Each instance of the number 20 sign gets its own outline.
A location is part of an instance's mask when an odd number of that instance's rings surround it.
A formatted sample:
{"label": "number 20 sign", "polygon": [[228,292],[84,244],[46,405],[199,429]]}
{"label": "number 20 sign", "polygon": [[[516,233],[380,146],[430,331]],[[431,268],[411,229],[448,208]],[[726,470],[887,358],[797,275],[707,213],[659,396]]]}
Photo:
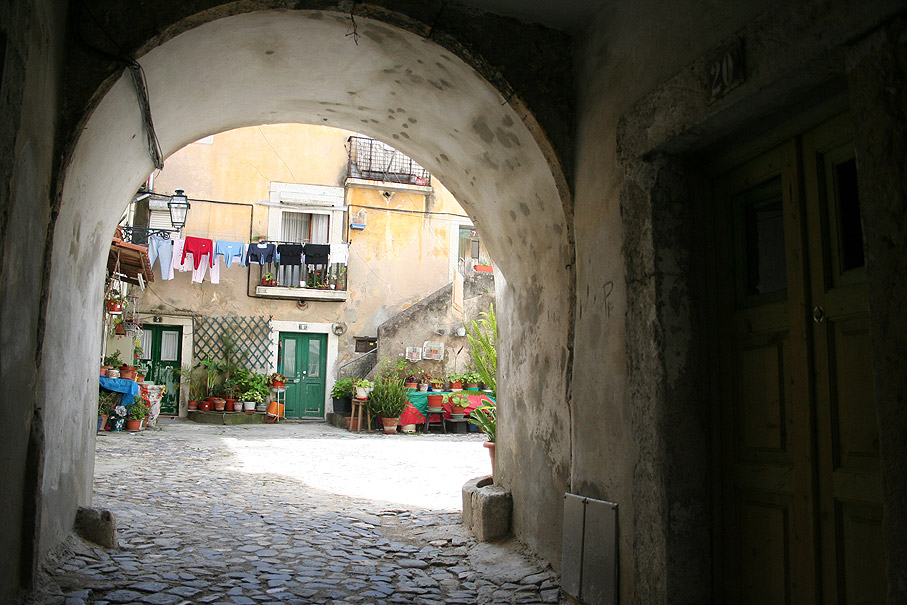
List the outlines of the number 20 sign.
{"label": "number 20 sign", "polygon": [[745,79],[744,60],[744,53],[742,40],[738,40],[717,52],[712,61],[708,63],[708,84],[709,102],[715,101],[743,83]]}

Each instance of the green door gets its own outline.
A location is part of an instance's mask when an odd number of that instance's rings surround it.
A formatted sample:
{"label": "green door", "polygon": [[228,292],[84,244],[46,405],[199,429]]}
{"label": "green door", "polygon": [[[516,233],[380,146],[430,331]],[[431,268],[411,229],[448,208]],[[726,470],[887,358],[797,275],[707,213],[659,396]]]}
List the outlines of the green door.
{"label": "green door", "polygon": [[326,356],[327,336],[322,334],[281,333],[278,356],[279,371],[287,378],[286,402],[285,413],[287,418],[322,418],[324,414]]}
{"label": "green door", "polygon": [[181,353],[182,327],[148,324],[144,324],[141,345],[143,352],[142,363],[151,368],[145,380],[165,386],[165,393],[161,403],[161,414],[178,414],[178,395],[179,379],[178,375],[174,370],[180,369]]}

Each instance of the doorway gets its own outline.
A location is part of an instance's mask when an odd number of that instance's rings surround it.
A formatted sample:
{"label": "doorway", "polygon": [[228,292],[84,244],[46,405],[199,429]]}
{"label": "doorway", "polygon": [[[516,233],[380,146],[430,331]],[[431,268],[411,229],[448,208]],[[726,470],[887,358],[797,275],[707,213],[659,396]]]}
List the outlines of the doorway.
{"label": "doorway", "polygon": [[324,418],[324,412],[326,379],[327,335],[319,334],[280,332],[278,358],[278,370],[286,379],[286,400],[285,413],[287,418]]}
{"label": "doorway", "polygon": [[170,415],[178,415],[180,377],[178,371],[181,365],[181,354],[182,326],[144,324],[140,344],[143,352],[142,363],[148,366],[149,371],[146,379],[156,384],[165,385],[164,395],[161,401],[161,414]]}
{"label": "doorway", "polygon": [[727,602],[762,603],[880,603],[885,601],[885,558],[882,542],[878,434],[873,392],[868,310],[856,170],[849,116],[841,115],[727,172],[715,181],[719,322],[719,419],[722,516],[718,533],[722,536],[718,590]]}

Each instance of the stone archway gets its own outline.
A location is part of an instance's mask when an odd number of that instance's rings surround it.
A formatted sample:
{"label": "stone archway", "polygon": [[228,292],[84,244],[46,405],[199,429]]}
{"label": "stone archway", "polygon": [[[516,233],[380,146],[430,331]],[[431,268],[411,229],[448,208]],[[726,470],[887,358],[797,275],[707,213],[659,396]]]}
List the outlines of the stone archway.
{"label": "stone archway", "polygon": [[[514,530],[529,541],[557,543],[560,535],[560,510],[523,509],[520,502],[558,502],[567,485],[571,453],[570,405],[567,397],[572,349],[573,252],[560,170],[549,162],[550,153],[530,129],[532,116],[518,114],[497,89],[459,58],[433,42],[397,27],[367,19],[358,18],[359,45],[347,37],[349,20],[337,13],[270,11],[243,14],[212,21],[185,32],[152,49],[140,59],[147,76],[157,133],[165,156],[206,134],[259,123],[302,122],[349,128],[389,141],[432,171],[448,186],[484,234],[502,275],[499,297],[501,425],[498,450],[500,481],[514,493]],[[151,170],[132,84],[123,76],[102,97],[80,133],[64,177],[60,210],[54,229],[42,369],[45,392],[43,423],[45,467],[37,504],[40,515],[39,557],[68,531],[76,506],[90,501],[94,422],[89,409],[96,386],[91,381],[99,336],[94,328],[101,302],[103,275],[98,259],[109,242],[121,205]]]}

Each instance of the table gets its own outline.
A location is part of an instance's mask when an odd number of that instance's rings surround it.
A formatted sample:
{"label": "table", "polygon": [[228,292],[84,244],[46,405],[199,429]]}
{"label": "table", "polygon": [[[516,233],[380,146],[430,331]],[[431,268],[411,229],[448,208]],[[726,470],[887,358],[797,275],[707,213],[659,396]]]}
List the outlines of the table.
{"label": "table", "polygon": [[[412,424],[425,424],[428,406],[427,395],[431,394],[436,395],[443,395],[448,392],[435,392],[431,393],[419,392],[411,392],[409,395],[409,402],[400,417],[399,425]],[[477,391],[460,391],[460,394],[468,397],[469,404],[466,408],[466,414],[481,406],[489,403],[494,404],[494,400],[489,397],[485,394]],[[449,401],[442,404],[444,411],[444,415],[445,419],[451,419],[451,407]]]}

